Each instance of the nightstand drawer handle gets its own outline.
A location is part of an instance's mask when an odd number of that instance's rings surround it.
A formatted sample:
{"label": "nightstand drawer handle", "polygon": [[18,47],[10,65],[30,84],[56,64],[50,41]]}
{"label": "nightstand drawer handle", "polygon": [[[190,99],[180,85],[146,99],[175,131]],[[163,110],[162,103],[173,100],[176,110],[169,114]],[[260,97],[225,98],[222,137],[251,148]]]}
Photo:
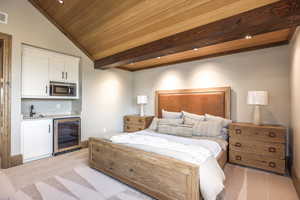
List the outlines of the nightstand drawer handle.
{"label": "nightstand drawer handle", "polygon": [[276,152],[276,148],[272,147],[269,147],[269,152],[274,153]]}
{"label": "nightstand drawer handle", "polygon": [[141,123],[144,121],[141,119],[138,120],[140,124]]}
{"label": "nightstand drawer handle", "polygon": [[241,147],[243,145],[241,143],[237,143],[236,142],[235,147]]}
{"label": "nightstand drawer handle", "polygon": [[132,169],[128,170],[131,172],[134,172],[134,170]]}
{"label": "nightstand drawer handle", "polygon": [[237,160],[242,160],[242,157],[238,155],[234,158]]}
{"label": "nightstand drawer handle", "polygon": [[276,133],[272,132],[269,132],[269,137],[273,137],[272,138],[276,137]]}
{"label": "nightstand drawer handle", "polygon": [[126,118],[126,121],[130,121],[130,118]]}
{"label": "nightstand drawer handle", "polygon": [[241,129],[237,129],[235,130],[236,134],[241,134],[242,133]]}
{"label": "nightstand drawer handle", "polygon": [[274,168],[276,167],[276,163],[272,162],[270,162],[269,165],[269,167]]}
{"label": "nightstand drawer handle", "polygon": [[130,129],[130,127],[128,126],[125,128]]}

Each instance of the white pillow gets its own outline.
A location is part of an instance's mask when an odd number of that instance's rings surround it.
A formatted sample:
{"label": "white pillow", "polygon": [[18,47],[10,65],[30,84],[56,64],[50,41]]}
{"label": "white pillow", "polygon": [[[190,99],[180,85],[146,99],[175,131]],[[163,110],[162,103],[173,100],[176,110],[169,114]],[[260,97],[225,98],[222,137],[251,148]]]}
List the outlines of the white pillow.
{"label": "white pillow", "polygon": [[179,124],[183,124],[183,119],[182,118],[178,119],[172,119],[169,118],[165,119],[159,119],[158,123],[161,124],[176,124],[174,125]]}
{"label": "white pillow", "polygon": [[185,125],[186,124],[194,124],[200,121],[204,121],[205,120],[205,116],[203,115],[199,115],[183,111],[182,111]]}
{"label": "white pillow", "polygon": [[158,127],[158,125],[159,119],[156,117],[154,117],[149,127],[147,128],[153,131],[157,131]]}
{"label": "white pillow", "polygon": [[160,123],[163,124],[183,124],[183,120],[182,118],[180,119],[163,119],[155,117],[155,119],[154,117],[150,126],[147,128],[153,131],[158,131],[158,126]]}
{"label": "white pillow", "polygon": [[162,111],[162,118],[169,119],[178,119],[182,118],[182,113],[180,112],[171,112],[163,110]]}
{"label": "white pillow", "polygon": [[193,131],[193,135],[197,136],[201,136],[216,137],[222,135],[222,133],[221,131],[223,127],[222,121],[218,120],[211,120],[209,121],[198,121],[198,123],[194,124]]}
{"label": "white pillow", "polygon": [[173,124],[163,123],[159,123],[158,128],[158,132],[160,133],[172,135],[187,137],[192,137],[193,131],[193,127],[192,125],[182,124]]}
{"label": "white pillow", "polygon": [[232,124],[232,120],[227,119],[220,117],[208,114],[205,114],[205,118],[207,121],[211,120],[215,120],[220,121],[222,122],[223,128],[227,128],[228,127],[231,122]]}

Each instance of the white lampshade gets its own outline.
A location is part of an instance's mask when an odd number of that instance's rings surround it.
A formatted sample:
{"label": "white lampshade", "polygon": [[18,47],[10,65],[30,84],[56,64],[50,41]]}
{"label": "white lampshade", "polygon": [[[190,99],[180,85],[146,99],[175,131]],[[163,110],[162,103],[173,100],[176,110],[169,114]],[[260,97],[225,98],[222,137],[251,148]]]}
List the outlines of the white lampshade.
{"label": "white lampshade", "polygon": [[147,96],[143,96],[145,95],[141,96],[137,96],[137,104],[147,104],[148,101],[146,100],[148,100]]}
{"label": "white lampshade", "polygon": [[268,92],[266,91],[249,91],[248,94],[248,104],[253,105],[268,105]]}

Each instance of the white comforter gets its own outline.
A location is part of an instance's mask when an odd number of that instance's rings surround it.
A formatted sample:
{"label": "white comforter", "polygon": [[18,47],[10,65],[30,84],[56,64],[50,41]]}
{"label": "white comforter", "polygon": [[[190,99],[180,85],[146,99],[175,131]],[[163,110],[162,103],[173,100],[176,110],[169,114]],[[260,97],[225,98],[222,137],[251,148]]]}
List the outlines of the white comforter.
{"label": "white comforter", "polygon": [[[200,145],[190,144],[186,142],[175,141],[165,137],[163,138],[158,135],[146,133],[142,131],[134,134],[125,134],[114,136],[110,139],[114,143],[118,143],[144,150],[149,152],[153,152],[162,155],[164,155],[195,164],[199,166],[200,184],[200,188],[202,196],[206,200],[215,200],[218,194],[222,191],[224,187],[223,182],[225,180],[225,176],[223,172],[212,152],[207,148],[207,145]],[[215,145],[219,146],[215,141]],[[213,141],[206,141],[210,143]]]}

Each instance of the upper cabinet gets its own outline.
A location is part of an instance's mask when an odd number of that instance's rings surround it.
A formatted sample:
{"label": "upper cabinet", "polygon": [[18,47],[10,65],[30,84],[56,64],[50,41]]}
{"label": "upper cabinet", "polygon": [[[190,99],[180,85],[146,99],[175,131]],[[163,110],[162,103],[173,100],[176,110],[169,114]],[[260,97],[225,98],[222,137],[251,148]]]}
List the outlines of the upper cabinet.
{"label": "upper cabinet", "polygon": [[49,77],[50,81],[68,83],[78,83],[79,77],[79,63],[80,59],[76,57],[61,55],[54,54],[49,60]]}
{"label": "upper cabinet", "polygon": [[42,52],[31,50],[30,51],[26,49],[23,53],[22,60],[22,96],[33,97],[48,97],[49,95],[49,82],[48,78],[49,62],[49,57],[45,54]]}
{"label": "upper cabinet", "polygon": [[58,97],[54,97],[50,95],[50,82],[71,83],[76,84],[77,88],[76,94],[80,94],[79,93],[79,70],[80,58],[63,54],[58,53],[45,50],[24,45],[22,55],[22,98],[78,98],[78,95],[75,97],[64,97],[62,96]]}
{"label": "upper cabinet", "polygon": [[60,82],[64,82],[65,64],[65,56],[53,54],[49,59],[49,80],[51,81]]}
{"label": "upper cabinet", "polygon": [[80,60],[79,58],[71,57],[66,57],[65,62],[65,73],[63,77],[65,78],[65,82],[72,83],[77,83],[79,79],[79,67]]}

